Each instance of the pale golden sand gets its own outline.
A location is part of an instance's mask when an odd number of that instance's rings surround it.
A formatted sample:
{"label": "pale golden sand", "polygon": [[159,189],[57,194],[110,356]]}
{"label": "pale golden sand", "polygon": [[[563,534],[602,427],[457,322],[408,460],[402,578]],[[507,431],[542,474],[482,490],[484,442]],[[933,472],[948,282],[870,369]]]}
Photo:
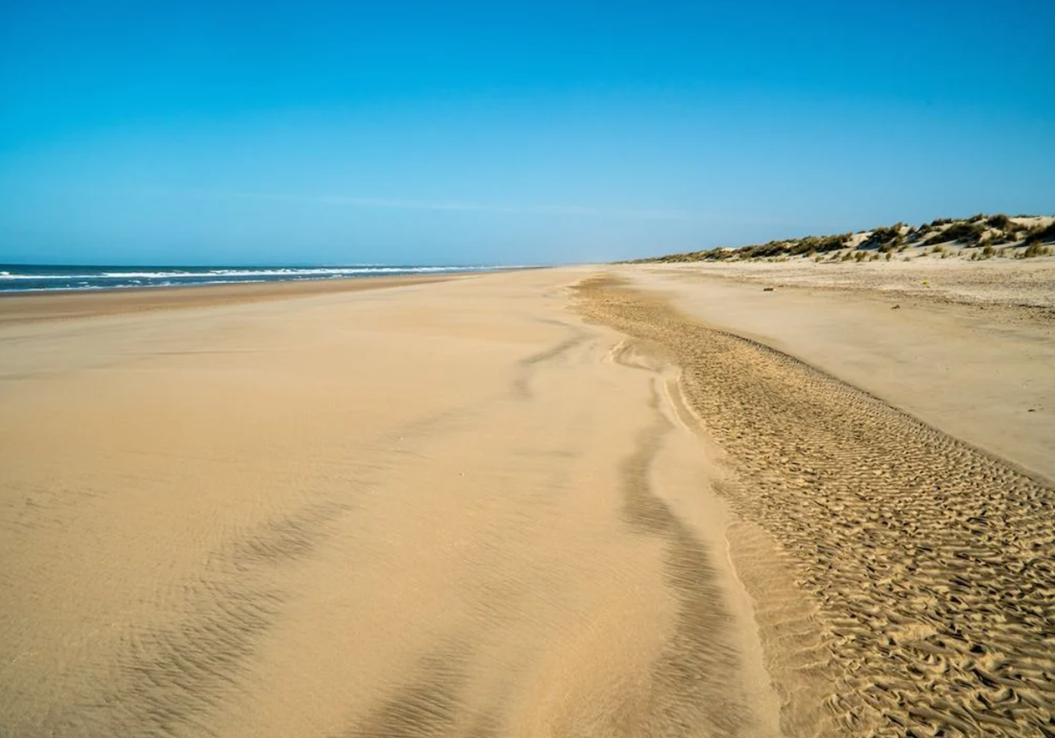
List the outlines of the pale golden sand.
{"label": "pale golden sand", "polygon": [[[1051,733],[1055,695],[1055,492],[1049,481],[1026,474],[899,411],[882,400],[758,342],[698,322],[609,278],[585,283],[586,313],[640,339],[662,346],[684,370],[681,386],[706,433],[726,451],[731,474],[721,489],[748,533],[731,536],[733,558],[755,601],[768,667],[786,701],[782,724],[788,735],[980,735],[1045,736]],[[794,572],[794,587],[773,570],[777,562]]]}
{"label": "pale golden sand", "polygon": [[582,269],[502,274],[350,292],[289,293],[290,299],[179,298],[179,310],[83,302],[70,317],[69,306],[41,300],[0,325],[0,731],[7,738],[27,736],[683,736],[930,735],[1044,735],[1053,723],[1053,488],[785,355],[702,325],[642,293]]}
{"label": "pale golden sand", "polygon": [[924,258],[907,263],[815,264],[805,259],[785,263],[703,264],[625,268],[618,272],[643,289],[659,290],[673,298],[678,308],[708,323],[770,346],[868,391],[945,432],[1055,481],[1055,260],[969,262]]}
{"label": "pale golden sand", "polygon": [[[532,272],[287,300],[11,324],[2,331],[2,488],[0,729],[7,738],[40,735],[562,735],[659,733],[663,725],[748,726],[760,736],[775,731],[777,702],[766,682],[745,592],[718,593],[736,579],[723,565],[722,540],[708,545],[662,499],[708,500],[710,464],[693,435],[673,421],[666,373],[629,366],[614,331],[585,324],[566,309],[568,273]],[[653,487],[651,465],[661,458],[664,478]]]}

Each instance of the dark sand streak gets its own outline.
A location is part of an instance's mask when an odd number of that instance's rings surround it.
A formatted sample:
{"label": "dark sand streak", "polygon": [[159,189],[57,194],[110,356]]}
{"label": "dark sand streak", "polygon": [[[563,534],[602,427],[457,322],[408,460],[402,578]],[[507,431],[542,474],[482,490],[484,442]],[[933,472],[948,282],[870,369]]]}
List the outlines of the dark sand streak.
{"label": "dark sand streak", "polygon": [[360,725],[344,734],[344,738],[425,738],[450,734],[462,712],[462,706],[458,696],[467,681],[465,669],[464,644],[440,650],[422,660],[414,679],[376,707]]}
{"label": "dark sand streak", "polygon": [[[526,357],[518,363],[519,374],[514,380],[512,386],[512,392],[515,399],[525,400],[530,399],[532,395],[531,381],[537,368],[541,364],[558,359],[586,340],[587,336],[583,331],[575,329],[573,335],[549,348]],[[573,329],[569,325],[559,324],[566,329]]]}
{"label": "dark sand streak", "polygon": [[270,524],[211,557],[206,576],[192,586],[183,610],[186,614],[177,626],[131,633],[124,653],[118,657],[118,688],[86,705],[70,705],[68,718],[62,721],[68,733],[148,736],[211,735],[210,717],[238,687],[241,665],[253,654],[256,645],[272,627],[289,596],[281,589],[265,583],[260,577],[274,566],[308,557],[326,534],[327,527],[349,510],[345,505],[316,505]]}
{"label": "dark sand streak", "polygon": [[622,464],[624,516],[633,531],[661,538],[668,548],[665,564],[666,582],[679,602],[674,633],[653,668],[653,690],[646,724],[632,733],[647,736],[696,735],[702,726],[713,736],[737,736],[744,727],[742,697],[733,686],[739,666],[736,653],[729,645],[729,617],[706,547],[650,488],[649,470],[663,439],[673,428],[659,410],[659,398],[654,390],[650,404],[656,415],[656,423],[641,433],[638,450]]}

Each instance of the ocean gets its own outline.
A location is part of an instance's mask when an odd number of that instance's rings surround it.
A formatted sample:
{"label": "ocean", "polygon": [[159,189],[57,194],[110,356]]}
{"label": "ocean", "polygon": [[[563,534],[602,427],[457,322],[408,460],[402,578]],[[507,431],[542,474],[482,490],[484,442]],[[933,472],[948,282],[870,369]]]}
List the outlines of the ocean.
{"label": "ocean", "polygon": [[453,273],[487,271],[500,267],[402,265],[291,266],[248,267],[244,266],[172,267],[138,266],[8,265],[0,264],[0,292],[15,292],[188,286],[193,285],[227,284],[370,277],[375,276],[404,276],[435,273]]}

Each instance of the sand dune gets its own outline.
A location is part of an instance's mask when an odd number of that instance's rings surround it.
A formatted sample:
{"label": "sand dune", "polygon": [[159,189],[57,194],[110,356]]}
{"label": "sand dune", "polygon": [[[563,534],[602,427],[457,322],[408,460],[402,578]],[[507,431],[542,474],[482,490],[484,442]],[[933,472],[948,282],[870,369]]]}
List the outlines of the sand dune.
{"label": "sand dune", "polygon": [[13,319],[0,322],[0,727],[3,736],[748,736],[871,735],[1046,735],[1052,721],[1055,519],[1052,486],[896,410],[879,398],[757,343],[703,325],[589,268],[498,274],[364,291],[295,294],[266,301],[210,298],[172,310],[85,308],[68,320]]}

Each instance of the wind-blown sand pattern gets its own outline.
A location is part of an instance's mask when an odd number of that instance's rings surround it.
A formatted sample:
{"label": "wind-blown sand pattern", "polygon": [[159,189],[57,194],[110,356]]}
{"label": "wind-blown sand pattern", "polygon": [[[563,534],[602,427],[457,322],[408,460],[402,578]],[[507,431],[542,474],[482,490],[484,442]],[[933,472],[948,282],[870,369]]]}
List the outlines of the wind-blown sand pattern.
{"label": "wind-blown sand pattern", "polygon": [[459,278],[430,284],[398,282],[266,294],[200,291],[197,296],[26,303],[0,323],[0,728],[3,737],[72,736],[576,737],[584,736],[1053,735],[1055,511],[1051,487],[815,369],[773,350],[687,318],[660,301],[588,270],[550,270]]}
{"label": "wind-blown sand pattern", "polygon": [[[743,519],[755,521],[776,538],[803,586],[820,605],[816,624],[824,629],[825,663],[810,663],[828,682],[826,705],[833,724],[825,729],[833,735],[968,735],[1051,736],[1055,723],[1055,489],[906,416],[876,398],[753,341],[695,323],[662,304],[604,279],[584,283],[585,313],[631,335],[663,345],[684,369],[683,387],[704,428],[727,452],[737,477],[724,490]],[[781,646],[787,622],[768,627],[775,667],[785,681],[802,679],[793,666],[804,655]]]}
{"label": "wind-blown sand pattern", "polygon": [[936,428],[1051,480],[1055,479],[1055,331],[1055,261],[973,262],[919,259],[909,263],[838,265],[809,262],[623,267],[613,271],[635,287],[669,296],[675,309],[737,335],[752,338],[879,397]]}
{"label": "wind-blown sand pattern", "polygon": [[[710,485],[713,465],[668,399],[674,376],[604,327],[586,325],[566,309],[568,273],[535,272],[264,302],[111,314],[60,321],[11,322],[0,336],[2,486],[0,490],[0,732],[7,738],[30,736],[404,736],[777,735],[779,702],[767,682],[748,600],[725,558],[720,503]],[[691,516],[673,511],[678,500],[707,512],[699,529]]]}

